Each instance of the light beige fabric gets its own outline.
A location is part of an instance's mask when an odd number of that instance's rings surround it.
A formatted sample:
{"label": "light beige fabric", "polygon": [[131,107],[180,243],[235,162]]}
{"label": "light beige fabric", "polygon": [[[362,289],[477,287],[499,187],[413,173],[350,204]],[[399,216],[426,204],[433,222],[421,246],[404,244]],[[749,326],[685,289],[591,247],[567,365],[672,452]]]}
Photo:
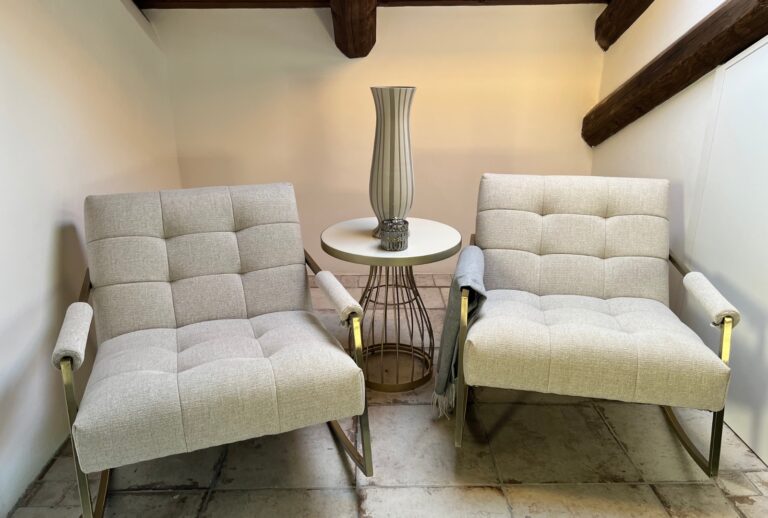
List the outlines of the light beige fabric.
{"label": "light beige fabric", "polygon": [[67,310],[55,346],[52,356],[52,362],[55,367],[59,368],[61,361],[67,357],[71,357],[73,370],[77,370],[81,366],[84,359],[87,340],[93,314],[93,310],[89,304],[81,302],[77,302],[70,305]]}
{"label": "light beige fabric", "polygon": [[97,339],[100,343],[125,333],[154,328],[171,328],[219,318],[250,318],[267,312],[309,309],[309,303],[302,244],[293,188],[288,184],[191,189],[146,193],[88,196],[85,205],[87,252],[92,282]]}
{"label": "light beige fabric", "polygon": [[740,313],[701,272],[690,272],[683,279],[684,285],[689,293],[699,302],[705,310],[711,322],[715,325],[720,325],[726,317],[732,317],[734,327],[740,322]]}
{"label": "light beige fabric", "polygon": [[568,294],[605,298],[620,297],[638,297],[654,299],[666,304],[668,300],[668,232],[667,209],[668,185],[667,180],[570,176],[538,176],[487,174],[481,180],[478,204],[476,244],[485,251],[485,284],[487,289],[512,289],[528,291],[539,295]]}
{"label": "light beige fabric", "polygon": [[[289,184],[210,188],[87,197],[85,205],[87,252],[93,287],[92,298],[99,346],[95,363],[72,431],[83,470],[91,472],[361,414],[365,405],[363,373],[311,312],[303,250],[293,189]],[[58,353],[79,354],[81,325],[65,327]],[[358,307],[346,304],[341,311],[357,311]],[[341,304],[347,302],[340,293],[332,295]]]}
{"label": "light beige fabric", "polygon": [[73,433],[82,469],[90,472],[263,435],[279,433],[308,425],[360,414],[364,407],[364,382],[362,372],[313,314],[301,310],[265,314],[249,319],[231,319],[200,322],[174,329],[146,329],[122,335],[103,342],[99,347],[94,366],[73,429]]}
{"label": "light beige fabric", "polygon": [[332,273],[328,271],[322,271],[316,274],[315,279],[318,286],[328,298],[334,306],[338,313],[342,325],[348,325],[350,315],[355,315],[362,318],[363,314],[362,308],[359,304],[349,293]]}
{"label": "light beige fabric", "polygon": [[[666,180],[600,177],[503,175],[484,174],[479,193],[476,242],[483,250],[488,298],[468,333],[464,366],[467,384],[715,410],[723,409],[731,370],[668,309],[668,255],[669,227],[667,219],[668,184]],[[707,283],[695,275],[685,283],[701,300],[714,322],[735,310]]]}
{"label": "light beige fabric", "polygon": [[579,396],[715,410],[723,408],[731,370],[701,340],[698,336],[681,322],[667,306],[656,300],[637,298],[615,298],[605,299],[575,295],[554,295],[542,296],[518,290],[492,290],[468,333],[464,363],[467,384]]}

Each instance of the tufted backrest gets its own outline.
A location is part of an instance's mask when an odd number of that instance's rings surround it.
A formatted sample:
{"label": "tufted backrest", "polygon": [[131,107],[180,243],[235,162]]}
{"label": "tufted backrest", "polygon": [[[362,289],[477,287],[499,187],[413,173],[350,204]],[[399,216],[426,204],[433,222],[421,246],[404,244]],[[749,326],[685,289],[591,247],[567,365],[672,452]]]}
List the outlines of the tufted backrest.
{"label": "tufted backrest", "polygon": [[307,308],[309,304],[302,243],[294,192],[291,184],[268,184],[264,185],[173,190],[157,192],[90,196],[85,200],[85,229],[97,336],[99,343],[124,333],[153,328],[176,328],[206,320],[248,318],[269,312]]}
{"label": "tufted backrest", "polygon": [[481,180],[476,227],[476,244],[485,251],[485,288],[522,290],[540,295],[567,294],[609,298],[618,297],[642,297],[668,303],[668,274],[669,230],[667,216],[668,184],[667,180],[578,176],[537,176],[502,174],[485,174]]}

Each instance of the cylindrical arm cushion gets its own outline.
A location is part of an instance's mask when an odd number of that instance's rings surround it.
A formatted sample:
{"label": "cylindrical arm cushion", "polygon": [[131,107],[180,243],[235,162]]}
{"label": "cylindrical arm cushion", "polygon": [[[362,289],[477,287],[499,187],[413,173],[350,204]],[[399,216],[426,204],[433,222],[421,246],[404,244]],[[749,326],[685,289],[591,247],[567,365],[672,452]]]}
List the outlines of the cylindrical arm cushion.
{"label": "cylindrical arm cushion", "polygon": [[358,303],[331,272],[327,271],[321,271],[315,275],[316,282],[319,287],[331,301],[338,313],[342,324],[347,325],[350,316],[355,315],[362,318],[363,314],[362,308]]}
{"label": "cylindrical arm cushion", "polygon": [[704,308],[713,324],[720,325],[723,321],[725,317],[732,317],[734,327],[740,322],[740,313],[717,289],[701,272],[690,272],[684,277],[683,282],[686,289]]}
{"label": "cylindrical arm cushion", "polygon": [[84,359],[87,340],[93,314],[93,310],[89,304],[82,302],[77,302],[70,305],[66,313],[52,356],[52,363],[56,368],[60,368],[60,364],[63,359],[67,357],[71,358],[73,363],[73,370],[77,370],[81,366]]}

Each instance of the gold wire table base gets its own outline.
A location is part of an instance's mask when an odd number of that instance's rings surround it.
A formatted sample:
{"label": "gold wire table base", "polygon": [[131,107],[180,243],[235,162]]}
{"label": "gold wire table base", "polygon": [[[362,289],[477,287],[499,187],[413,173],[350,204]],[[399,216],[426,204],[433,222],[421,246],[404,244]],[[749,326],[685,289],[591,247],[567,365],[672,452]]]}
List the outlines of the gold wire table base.
{"label": "gold wire table base", "polygon": [[365,312],[362,325],[364,368],[367,387],[377,391],[396,392],[411,390],[425,383],[431,378],[434,349],[434,336],[428,313],[417,288],[412,267],[408,266],[386,267],[371,265],[367,284],[359,301]]}
{"label": "gold wire table base", "polygon": [[[364,355],[366,370],[369,370],[369,358],[374,365],[372,370],[376,370],[376,361],[381,359],[383,353],[385,365],[388,360],[400,361],[407,357],[409,362],[415,366],[416,362],[420,364],[415,370],[419,377],[410,381],[405,381],[401,383],[374,381],[367,375],[365,385],[373,390],[385,392],[400,392],[412,390],[424,384],[431,378],[432,358],[421,350],[405,344],[386,343],[384,344],[375,344],[365,347]],[[385,380],[386,378],[386,366],[385,368]]]}

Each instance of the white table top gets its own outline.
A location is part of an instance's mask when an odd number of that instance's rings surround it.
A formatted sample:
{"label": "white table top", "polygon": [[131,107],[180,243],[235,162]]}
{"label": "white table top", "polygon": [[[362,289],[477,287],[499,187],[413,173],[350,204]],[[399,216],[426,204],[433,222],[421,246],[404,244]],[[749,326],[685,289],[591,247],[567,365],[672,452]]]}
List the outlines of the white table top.
{"label": "white table top", "polygon": [[328,227],[321,235],[321,244],[324,251],[334,257],[350,262],[372,266],[411,266],[430,263],[445,259],[457,253],[461,247],[461,234],[452,227],[435,221],[418,218],[408,218],[409,230],[408,248],[403,251],[385,251],[380,246],[380,240],[371,235],[377,224],[375,216],[344,221]]}

